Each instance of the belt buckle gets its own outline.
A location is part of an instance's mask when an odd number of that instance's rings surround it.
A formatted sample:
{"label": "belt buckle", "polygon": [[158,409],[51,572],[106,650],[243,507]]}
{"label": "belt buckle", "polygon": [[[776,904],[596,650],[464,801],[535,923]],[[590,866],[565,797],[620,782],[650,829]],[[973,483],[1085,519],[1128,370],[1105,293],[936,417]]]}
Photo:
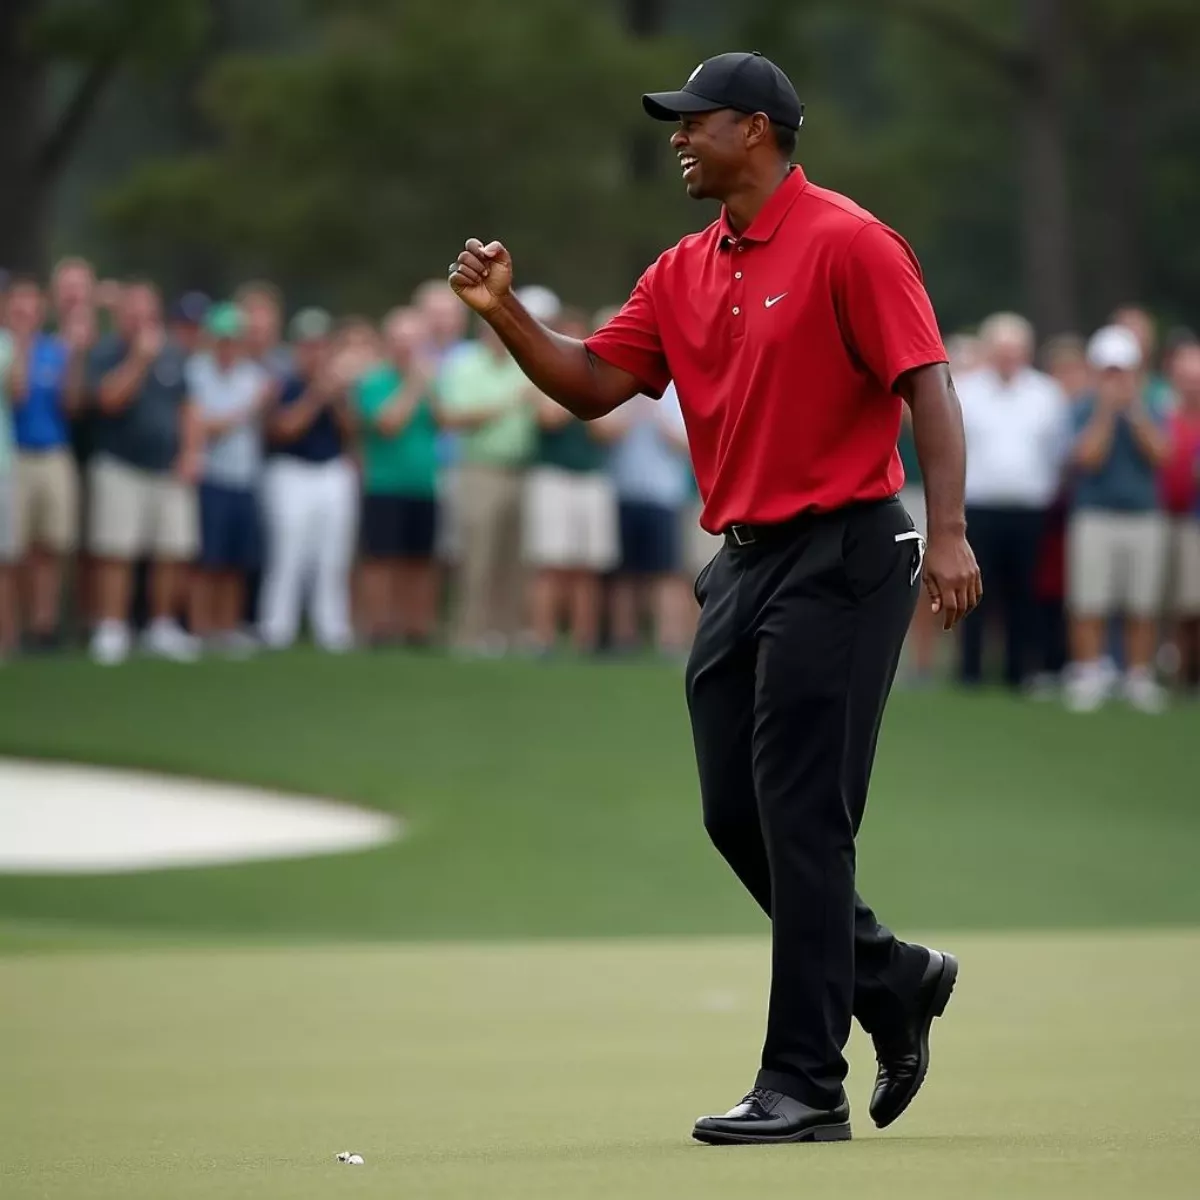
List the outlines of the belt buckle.
{"label": "belt buckle", "polygon": [[735,524],[730,526],[730,531],[733,537],[735,543],[739,548],[754,544],[756,540],[752,529],[743,525]]}

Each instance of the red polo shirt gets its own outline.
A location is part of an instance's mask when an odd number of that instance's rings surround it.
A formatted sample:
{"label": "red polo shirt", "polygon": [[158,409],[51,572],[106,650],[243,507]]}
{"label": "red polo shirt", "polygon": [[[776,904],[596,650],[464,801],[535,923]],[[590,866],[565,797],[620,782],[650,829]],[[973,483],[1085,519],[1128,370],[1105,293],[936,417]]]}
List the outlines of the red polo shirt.
{"label": "red polo shirt", "polygon": [[740,237],[730,226],[727,214],[666,252],[644,273],[623,309],[586,343],[597,356],[634,375],[650,395],[659,396],[673,378],[685,419],[697,482],[704,504],[701,525],[715,533],[734,523],[777,523],[805,510],[827,510],[896,493],[905,480],[897,449],[902,401],[893,386],[907,370],[948,360],[917,261],[902,238],[847,198],[811,184],[796,166]]}

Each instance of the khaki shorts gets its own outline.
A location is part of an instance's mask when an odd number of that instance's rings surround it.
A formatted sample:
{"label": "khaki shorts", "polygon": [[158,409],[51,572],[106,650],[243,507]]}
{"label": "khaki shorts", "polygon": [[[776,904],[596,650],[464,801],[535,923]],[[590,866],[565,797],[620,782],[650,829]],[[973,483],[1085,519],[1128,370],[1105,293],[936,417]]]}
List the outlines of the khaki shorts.
{"label": "khaki shorts", "polygon": [[15,561],[19,556],[17,532],[16,493],[14,472],[0,469],[0,564],[8,564]]}
{"label": "khaki shorts", "polygon": [[89,549],[96,557],[129,560],[143,556],[170,561],[186,561],[195,557],[199,544],[197,503],[194,489],[168,474],[141,470],[101,454],[92,462],[89,472],[90,509],[91,519]]}
{"label": "khaki shorts", "polygon": [[703,505],[697,501],[684,508],[682,516],[684,527],[682,540],[684,569],[687,575],[694,579],[713,558],[724,543],[722,535],[710,533],[700,526],[699,521]]}
{"label": "khaki shorts", "polygon": [[18,547],[21,552],[31,546],[41,546],[57,554],[66,554],[75,551],[78,542],[79,502],[78,474],[75,462],[69,451],[62,449],[44,452],[22,452],[17,459],[17,531]]}
{"label": "khaki shorts", "polygon": [[1172,530],[1172,550],[1171,573],[1172,577],[1171,610],[1174,616],[1184,619],[1200,618],[1200,517],[1182,517],[1175,520]]}
{"label": "khaki shorts", "polygon": [[1099,617],[1121,612],[1135,617],[1152,618],[1161,615],[1169,553],[1169,526],[1164,514],[1083,510],[1073,513],[1069,519],[1067,553],[1069,607],[1073,615]]}
{"label": "khaki shorts", "polygon": [[617,498],[612,482],[602,473],[575,473],[549,467],[538,467],[529,472],[525,485],[523,523],[523,548],[525,561],[534,566],[604,572],[616,567],[620,554]]}

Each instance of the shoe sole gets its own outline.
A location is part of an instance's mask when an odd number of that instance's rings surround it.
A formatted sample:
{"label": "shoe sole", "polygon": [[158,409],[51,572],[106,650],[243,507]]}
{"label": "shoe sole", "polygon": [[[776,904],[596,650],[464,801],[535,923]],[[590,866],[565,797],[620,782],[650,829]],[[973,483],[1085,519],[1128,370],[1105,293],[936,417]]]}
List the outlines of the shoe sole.
{"label": "shoe sole", "polygon": [[934,1019],[943,1015],[955,986],[959,969],[958,960],[952,954],[944,953],[941,973],[923,1022],[920,1039],[919,1067],[913,1085],[899,1108],[884,1121],[875,1121],[877,1128],[883,1129],[896,1121],[912,1103],[924,1082],[928,1071],[930,1060],[929,1038]]}
{"label": "shoe sole", "polygon": [[695,1140],[710,1145],[759,1145],[839,1142],[852,1140],[851,1126],[849,1122],[829,1125],[815,1126],[793,1135],[776,1137],[759,1135],[742,1135],[695,1129],[691,1135]]}

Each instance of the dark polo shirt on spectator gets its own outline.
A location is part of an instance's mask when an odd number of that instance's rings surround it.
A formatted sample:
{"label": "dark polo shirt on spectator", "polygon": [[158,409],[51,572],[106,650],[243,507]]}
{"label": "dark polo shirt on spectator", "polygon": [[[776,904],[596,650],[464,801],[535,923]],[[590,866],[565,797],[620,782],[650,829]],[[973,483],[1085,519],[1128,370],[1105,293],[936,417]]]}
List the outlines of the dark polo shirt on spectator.
{"label": "dark polo shirt on spectator", "polygon": [[[146,373],[141,388],[126,408],[115,414],[95,413],[93,452],[104,454],[141,470],[159,473],[171,470],[180,451],[181,411],[187,397],[184,373],[186,355],[181,347],[168,342]],[[122,363],[129,356],[129,346],[115,334],[102,339],[91,352],[88,364],[89,391],[94,395],[103,377]]]}

